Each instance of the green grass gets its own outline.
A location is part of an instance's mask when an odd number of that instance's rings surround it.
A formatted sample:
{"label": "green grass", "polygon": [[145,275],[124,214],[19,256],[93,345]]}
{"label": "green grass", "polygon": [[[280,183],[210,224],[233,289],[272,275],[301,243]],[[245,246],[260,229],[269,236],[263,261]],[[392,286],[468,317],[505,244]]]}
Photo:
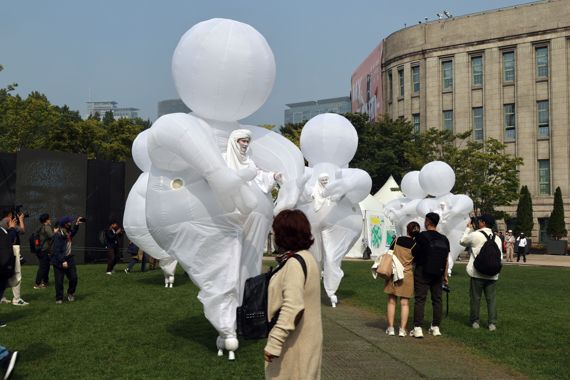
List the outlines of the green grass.
{"label": "green grass", "polygon": [[[469,313],[469,297],[468,292],[469,278],[465,271],[465,265],[457,264],[450,282],[449,316],[444,318],[441,328],[444,336],[463,343],[474,352],[495,361],[512,367],[532,378],[555,379],[570,377],[570,362],[567,357],[570,344],[570,307],[568,303],[569,292],[570,268],[561,268],[506,266],[501,273],[497,290],[498,330],[492,334],[486,329],[487,311],[483,296],[481,304],[482,329],[473,330],[468,323]],[[377,312],[383,319],[385,316],[386,302],[382,280],[373,280],[370,274],[370,263],[360,262],[344,262],[343,267],[345,275],[338,294],[342,301]],[[428,298],[425,315],[427,328],[431,319],[431,303]],[[410,323],[413,315],[413,306],[410,311]]]}
{"label": "green grass", "polygon": [[[0,345],[22,352],[12,379],[167,379],[263,379],[263,341],[240,341],[236,362],[229,362],[226,357],[217,357],[215,342],[217,334],[204,317],[201,304],[196,298],[197,289],[179,269],[174,289],[164,289],[162,271],[124,273],[119,271],[112,276],[105,275],[105,265],[78,265],[79,281],[75,303],[55,304],[55,291],[53,286],[42,290],[33,290],[36,267],[26,265],[23,269],[22,297],[31,304],[24,307],[0,304],[0,318],[9,324],[0,330]],[[125,266],[120,264],[117,269],[122,270]],[[53,271],[49,277],[53,284]],[[6,293],[11,297],[11,290]]]}

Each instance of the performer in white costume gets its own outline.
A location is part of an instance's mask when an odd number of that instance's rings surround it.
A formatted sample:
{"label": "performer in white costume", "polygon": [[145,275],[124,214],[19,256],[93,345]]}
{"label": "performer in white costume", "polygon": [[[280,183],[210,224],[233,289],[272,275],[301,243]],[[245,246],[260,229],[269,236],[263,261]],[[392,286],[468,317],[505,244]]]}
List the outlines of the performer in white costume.
{"label": "performer in white costume", "polygon": [[314,184],[314,187],[305,187],[304,194],[298,206],[307,216],[310,221],[315,242],[311,248],[312,253],[323,270],[323,284],[332,304],[335,308],[338,301],[336,293],[344,274],[341,268],[341,260],[358,239],[362,231],[362,216],[358,203],[370,193],[372,182],[370,176],[364,170],[348,168],[348,164],[356,152],[358,141],[356,130],[345,117],[335,114],[322,114],[316,116],[307,122],[301,133],[301,149],[309,164],[305,178],[309,177],[308,185]]}
{"label": "performer in white costume", "polygon": [[[275,64],[272,52],[264,38],[249,25],[226,19],[212,19],[196,25],[183,35],[174,53],[172,64],[173,77],[180,97],[193,112],[189,114],[178,113],[165,115],[158,119],[148,131],[147,147],[151,163],[146,194],[146,219],[150,233],[159,247],[177,260],[200,290],[198,297],[204,307],[205,316],[220,334],[216,342],[219,350],[228,349],[231,361],[238,346],[235,330],[236,309],[241,301],[241,290],[246,279],[260,273],[263,248],[273,215],[273,205],[270,198],[256,186],[249,185],[257,173],[248,167],[237,171],[227,165],[221,154],[228,152],[227,142],[232,131],[245,128],[236,121],[255,112],[269,96],[275,77]],[[275,211],[293,207],[297,201],[299,193],[297,181],[303,175],[303,156],[295,145],[280,135],[260,127],[246,126],[251,132],[251,159],[259,169],[268,172],[282,173],[282,183]]]}

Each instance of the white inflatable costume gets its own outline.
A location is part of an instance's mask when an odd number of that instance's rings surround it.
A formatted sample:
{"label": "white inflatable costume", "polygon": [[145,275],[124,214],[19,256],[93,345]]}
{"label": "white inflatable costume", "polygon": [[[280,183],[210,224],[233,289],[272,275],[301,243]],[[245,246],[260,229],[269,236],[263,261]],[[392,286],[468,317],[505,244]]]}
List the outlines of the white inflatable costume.
{"label": "white inflatable costume", "polygon": [[[227,142],[232,131],[244,128],[236,121],[252,114],[265,102],[271,91],[275,76],[275,64],[273,54],[264,37],[249,25],[226,19],[212,19],[195,25],[181,37],[172,58],[172,70],[175,84],[180,97],[193,112],[189,114],[176,113],[161,116],[147,132],[147,152],[151,162],[146,192],[146,220],[150,234],[158,246],[168,255],[176,259],[200,290],[198,297],[204,307],[205,316],[220,334],[216,341],[219,350],[228,349],[231,361],[238,346],[236,334],[236,309],[241,301],[241,290],[246,279],[260,273],[263,248],[273,215],[273,205],[268,195],[250,183],[256,176],[256,170],[229,168],[222,155],[228,151]],[[282,173],[282,183],[275,211],[295,206],[299,193],[297,181],[303,174],[303,157],[296,146],[280,135],[260,127],[246,126],[251,132],[251,149],[250,158],[262,171]]]}
{"label": "white inflatable costume", "polygon": [[358,141],[358,136],[352,124],[341,115],[325,113],[316,116],[307,122],[303,128],[300,139],[302,152],[309,164],[304,179],[308,179],[298,206],[307,216],[310,221],[315,242],[311,248],[312,253],[323,270],[324,287],[334,308],[338,300],[336,293],[344,273],[341,268],[341,261],[358,239],[362,231],[362,215],[358,204],[370,193],[372,182],[370,176],[364,170],[348,168],[348,164],[356,152]]}

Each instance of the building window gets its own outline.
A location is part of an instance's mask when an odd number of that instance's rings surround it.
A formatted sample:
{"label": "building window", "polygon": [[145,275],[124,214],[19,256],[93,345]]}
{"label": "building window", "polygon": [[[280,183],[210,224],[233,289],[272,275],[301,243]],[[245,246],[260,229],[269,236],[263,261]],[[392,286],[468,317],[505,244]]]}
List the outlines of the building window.
{"label": "building window", "polygon": [[402,69],[398,69],[399,88],[399,97],[404,97],[404,70]]}
{"label": "building window", "polygon": [[411,70],[412,72],[412,93],[417,94],[419,93],[420,89],[420,67],[418,66],[412,66]]}
{"label": "building window", "polygon": [[505,130],[504,135],[505,141],[511,141],[515,140],[516,136],[516,124],[515,104],[504,104],[504,126]]}
{"label": "building window", "polygon": [[483,108],[481,107],[473,107],[472,110],[473,136],[474,140],[479,141],[483,141],[484,137],[483,126]]}
{"label": "building window", "polygon": [[538,164],[539,194],[542,195],[550,195],[550,160],[538,160]]}
{"label": "building window", "polygon": [[535,49],[536,63],[536,73],[537,79],[543,79],[548,78],[548,47],[538,47]]}
{"label": "building window", "polygon": [[537,101],[538,125],[538,138],[549,138],[549,101],[547,100],[545,101]]}
{"label": "building window", "polygon": [[483,85],[483,59],[481,56],[471,57],[472,80],[472,86],[475,87],[479,87]]}
{"label": "building window", "polygon": [[393,97],[393,80],[392,73],[390,70],[388,73],[388,100],[391,101],[392,101]]}
{"label": "building window", "polygon": [[504,82],[514,82],[515,78],[515,56],[514,51],[510,51],[508,52],[504,52],[503,55],[503,78]]}
{"label": "building window", "polygon": [[548,223],[550,218],[546,217],[542,218],[538,218],[539,226],[539,241],[540,243],[544,243],[548,241],[549,240],[549,236],[547,232],[548,228]]}
{"label": "building window", "polygon": [[443,111],[443,130],[453,132],[453,110],[446,110],[448,111]]}
{"label": "building window", "polygon": [[453,90],[453,61],[449,60],[442,62],[442,75],[443,83],[442,81],[443,90],[445,91],[449,91]]}
{"label": "building window", "polygon": [[421,132],[420,131],[420,114],[418,113],[414,114],[412,114],[412,120],[414,128],[414,132],[417,133]]}

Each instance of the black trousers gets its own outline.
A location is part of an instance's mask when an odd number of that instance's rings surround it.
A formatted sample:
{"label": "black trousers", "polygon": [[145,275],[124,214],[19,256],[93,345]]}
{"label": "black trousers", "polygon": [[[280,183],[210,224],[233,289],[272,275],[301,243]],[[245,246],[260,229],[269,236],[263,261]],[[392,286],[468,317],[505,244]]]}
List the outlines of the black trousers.
{"label": "black trousers", "polygon": [[114,247],[116,248],[108,248],[107,255],[107,272],[112,272],[114,267],[120,260],[119,247]]}
{"label": "black trousers", "polygon": [[520,257],[522,254],[523,258],[523,262],[526,262],[526,247],[517,247],[517,262],[521,261],[520,260]]}
{"label": "black trousers", "polygon": [[49,281],[50,259],[49,255],[47,251],[42,251],[38,256],[38,268],[35,281],[36,285],[45,284],[47,285]]}
{"label": "black trousers", "polygon": [[63,267],[53,266],[54,270],[55,283],[56,293],[56,301],[63,300],[64,296],[64,276],[67,277],[69,283],[68,288],[67,294],[75,295],[78,280],[75,262],[73,256],[67,259],[68,264],[68,268],[64,269]]}
{"label": "black trousers", "polygon": [[423,267],[417,266],[414,271],[414,327],[421,327],[423,323],[424,319],[425,304],[427,297],[428,291],[430,291],[433,311],[432,326],[440,326],[442,318],[442,292],[443,276],[434,276],[423,273]]}

